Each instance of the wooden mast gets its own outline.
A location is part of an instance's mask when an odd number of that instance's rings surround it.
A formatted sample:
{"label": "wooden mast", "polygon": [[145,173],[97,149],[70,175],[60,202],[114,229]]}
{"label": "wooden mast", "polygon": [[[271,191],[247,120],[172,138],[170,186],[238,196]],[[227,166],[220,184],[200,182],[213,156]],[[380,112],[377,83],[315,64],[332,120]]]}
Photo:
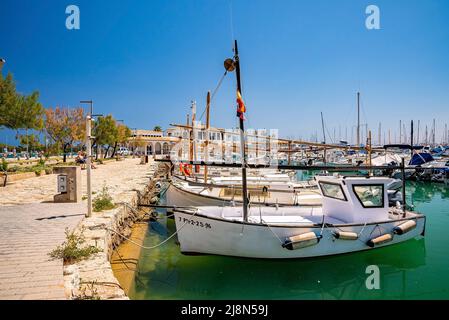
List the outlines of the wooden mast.
{"label": "wooden mast", "polygon": [[[191,161],[195,160],[194,157],[195,152],[194,149],[195,130],[196,112],[196,102],[192,100],[191,105],[192,112],[191,125],[190,137],[189,152],[189,160]],[[190,167],[191,174],[193,174],[193,168],[191,165],[191,169]]]}
{"label": "wooden mast", "polygon": [[[323,130],[323,144],[326,144],[326,139],[325,130],[323,114],[321,111],[322,132]],[[326,163],[326,148],[324,148],[323,155],[323,161],[325,165]]]}
{"label": "wooden mast", "polygon": [[[371,130],[369,130],[368,135],[367,143],[368,153],[368,166],[372,167],[372,137]],[[372,170],[370,170],[370,177],[372,174]]]}
{"label": "wooden mast", "polygon": [[[242,170],[242,187],[243,209],[243,219],[246,223],[248,220],[248,205],[247,182],[247,177],[246,170],[247,162],[245,148],[244,123],[243,116],[239,117],[240,135],[241,144]],[[237,87],[238,92],[242,93],[240,74],[240,63],[239,59],[238,50],[237,40],[235,40],[234,45],[234,51],[235,57],[234,57],[236,73]]]}
{"label": "wooden mast", "polygon": [[[208,162],[208,158],[209,152],[208,148],[209,142],[209,138],[210,118],[210,108],[211,94],[209,90],[207,94],[206,105],[206,132],[205,153],[205,162]],[[208,168],[206,165],[204,168],[204,183],[207,183],[208,175]]]}

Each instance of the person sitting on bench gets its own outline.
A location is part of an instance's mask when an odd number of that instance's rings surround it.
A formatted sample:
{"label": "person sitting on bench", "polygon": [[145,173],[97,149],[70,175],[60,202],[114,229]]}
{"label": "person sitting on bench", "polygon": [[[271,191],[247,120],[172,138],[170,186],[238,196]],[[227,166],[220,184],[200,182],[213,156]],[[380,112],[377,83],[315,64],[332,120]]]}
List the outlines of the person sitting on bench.
{"label": "person sitting on bench", "polygon": [[78,154],[75,159],[75,163],[80,164],[82,170],[86,168],[86,166],[87,156],[86,158],[83,151],[79,151]]}

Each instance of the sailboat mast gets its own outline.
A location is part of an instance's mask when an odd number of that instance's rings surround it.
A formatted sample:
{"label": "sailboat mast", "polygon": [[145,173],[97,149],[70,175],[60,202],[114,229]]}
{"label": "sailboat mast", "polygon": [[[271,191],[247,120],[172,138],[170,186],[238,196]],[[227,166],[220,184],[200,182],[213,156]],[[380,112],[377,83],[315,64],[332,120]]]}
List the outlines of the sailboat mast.
{"label": "sailboat mast", "polygon": [[435,119],[433,119],[433,123],[432,138],[432,142],[434,148],[435,146],[435,132],[436,130]]}
{"label": "sailboat mast", "polygon": [[[206,131],[205,129],[206,135],[204,158],[206,162],[208,162],[209,148],[209,139],[210,119],[210,107],[211,95],[210,91],[208,91],[206,101]],[[204,183],[207,183],[208,175],[208,168],[206,165],[204,168]]]}
{"label": "sailboat mast", "polygon": [[[239,117],[240,135],[241,144],[242,172],[242,181],[243,213],[243,219],[245,222],[248,221],[248,202],[247,183],[247,179],[246,168],[247,164],[246,155],[245,145],[244,126],[244,122],[243,117]],[[237,40],[236,39],[234,45],[236,75],[237,85],[237,89],[242,95],[242,92],[240,74],[240,63],[239,59],[238,50]]]}
{"label": "sailboat mast", "polygon": [[420,142],[420,120],[418,120],[417,136],[417,143],[419,146]]}
{"label": "sailboat mast", "polygon": [[427,147],[428,141],[428,127],[426,124],[425,133],[425,143]]}
{"label": "sailboat mast", "polygon": [[[322,131],[323,133],[323,144],[326,144],[326,139],[324,123],[323,113],[321,112]],[[324,148],[323,158],[323,162],[326,163],[326,148]]]}
{"label": "sailboat mast", "polygon": [[191,161],[196,160],[195,153],[195,147],[194,143],[195,135],[195,131],[196,111],[196,103],[195,101],[191,101],[191,107],[192,113],[191,124],[192,128],[190,134],[189,160]]}
{"label": "sailboat mast", "polygon": [[444,126],[444,134],[445,140],[444,138],[444,143],[447,144],[447,122]]}
{"label": "sailboat mast", "polygon": [[326,133],[324,129],[324,121],[323,114],[321,111],[321,128],[323,131],[323,144],[326,144]]}
{"label": "sailboat mast", "polygon": [[357,92],[357,146],[360,146],[360,92]]}

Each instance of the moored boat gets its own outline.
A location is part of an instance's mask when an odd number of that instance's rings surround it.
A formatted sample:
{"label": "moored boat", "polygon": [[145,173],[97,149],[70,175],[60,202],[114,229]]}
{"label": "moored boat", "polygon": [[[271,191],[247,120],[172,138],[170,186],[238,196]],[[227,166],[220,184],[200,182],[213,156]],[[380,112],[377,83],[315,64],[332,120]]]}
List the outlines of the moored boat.
{"label": "moored boat", "polygon": [[244,257],[277,259],[288,258],[305,258],[346,253],[372,249],[405,241],[424,234],[425,224],[425,216],[421,214],[388,207],[387,183],[391,180],[383,178],[339,177],[317,177],[323,197],[323,208],[279,207],[270,207],[254,206],[249,208],[248,216],[244,218],[243,207],[200,207],[192,210],[174,209],[176,225],[181,251],[186,254],[196,253],[224,255]]}

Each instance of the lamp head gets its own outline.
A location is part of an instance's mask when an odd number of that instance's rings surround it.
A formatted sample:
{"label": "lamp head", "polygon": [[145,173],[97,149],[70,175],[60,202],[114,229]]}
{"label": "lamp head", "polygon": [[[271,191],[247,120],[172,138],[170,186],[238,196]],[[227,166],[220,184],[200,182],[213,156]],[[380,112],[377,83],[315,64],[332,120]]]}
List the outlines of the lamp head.
{"label": "lamp head", "polygon": [[234,71],[235,67],[235,61],[233,59],[229,58],[224,61],[224,66],[226,70],[226,71],[230,72]]}

